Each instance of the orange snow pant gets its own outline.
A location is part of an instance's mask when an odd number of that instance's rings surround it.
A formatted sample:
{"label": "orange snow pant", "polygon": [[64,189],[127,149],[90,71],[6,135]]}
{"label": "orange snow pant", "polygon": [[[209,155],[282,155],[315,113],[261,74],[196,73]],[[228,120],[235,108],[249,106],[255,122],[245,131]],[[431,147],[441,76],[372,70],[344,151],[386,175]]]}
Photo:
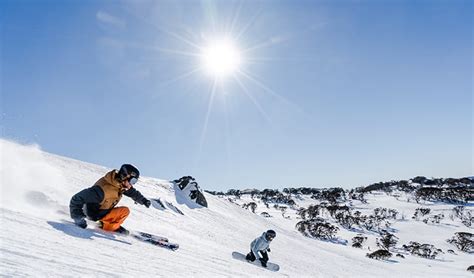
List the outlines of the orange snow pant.
{"label": "orange snow pant", "polygon": [[128,216],[130,212],[130,211],[128,207],[118,207],[114,208],[100,220],[102,223],[102,229],[108,231],[114,231],[118,229]]}

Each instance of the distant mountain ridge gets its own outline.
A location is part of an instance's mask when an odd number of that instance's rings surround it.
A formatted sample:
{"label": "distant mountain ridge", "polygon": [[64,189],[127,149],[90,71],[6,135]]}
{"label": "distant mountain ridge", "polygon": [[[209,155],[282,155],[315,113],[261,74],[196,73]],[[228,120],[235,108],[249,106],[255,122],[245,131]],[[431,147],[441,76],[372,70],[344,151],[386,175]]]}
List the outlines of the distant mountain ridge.
{"label": "distant mountain ridge", "polygon": [[[413,192],[418,189],[426,187],[449,188],[453,188],[457,187],[469,189],[474,189],[474,176],[458,178],[427,178],[423,176],[418,176],[411,179],[403,180],[383,182],[374,183],[363,187],[359,187],[352,189],[343,189],[339,187],[326,188],[308,187],[291,187],[285,188],[281,191],[284,193],[300,194],[307,195],[331,189],[343,190],[347,192],[361,192],[382,191],[401,190],[407,192]],[[226,192],[205,190],[205,192],[214,195],[229,195],[264,194],[267,192],[279,192],[279,189],[265,189],[261,190],[257,189],[230,189]],[[474,194],[469,196],[467,201],[474,200]]]}

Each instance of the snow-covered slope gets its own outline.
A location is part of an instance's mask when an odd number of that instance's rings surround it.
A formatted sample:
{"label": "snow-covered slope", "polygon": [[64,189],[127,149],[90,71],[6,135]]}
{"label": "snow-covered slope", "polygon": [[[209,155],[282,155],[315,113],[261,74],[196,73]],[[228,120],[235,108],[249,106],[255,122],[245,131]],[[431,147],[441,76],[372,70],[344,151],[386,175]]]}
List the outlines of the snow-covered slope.
{"label": "snow-covered slope", "polygon": [[[202,208],[185,201],[168,181],[147,177],[142,177],[135,187],[147,197],[164,199],[176,206],[184,215],[178,213],[171,209],[146,208],[135,203],[125,196],[119,204],[131,208],[131,213],[124,225],[128,228],[166,236],[172,241],[180,243],[180,249],[175,252],[153,246],[127,237],[101,231],[91,225],[85,231],[71,224],[68,212],[68,206],[71,196],[80,190],[90,186],[110,169],[104,167],[46,153],[35,146],[23,146],[0,138],[1,163],[0,168],[1,185],[0,266],[0,276],[67,277],[89,276],[108,277],[191,277],[278,276],[301,277],[401,277],[405,276],[456,277],[473,277],[465,268],[474,262],[473,254],[444,254],[441,259],[431,260],[409,256],[405,259],[395,259],[388,261],[377,261],[364,257],[368,250],[355,249],[349,246],[311,239],[303,236],[294,229],[295,220],[278,217],[266,218],[246,210],[224,198],[206,194],[209,208]],[[280,265],[280,271],[275,273],[231,258],[232,251],[248,252],[250,242],[267,229],[274,229],[278,234],[271,246],[270,260]],[[424,223],[402,221],[395,225],[400,239],[415,240],[418,236],[431,241],[441,242],[457,231],[469,231],[470,229],[454,224],[431,229]],[[370,206],[382,205],[411,213],[415,205],[384,196],[376,197],[369,201]],[[340,234],[341,238],[350,239],[349,235]],[[445,245],[436,244],[438,248],[446,249]]]}

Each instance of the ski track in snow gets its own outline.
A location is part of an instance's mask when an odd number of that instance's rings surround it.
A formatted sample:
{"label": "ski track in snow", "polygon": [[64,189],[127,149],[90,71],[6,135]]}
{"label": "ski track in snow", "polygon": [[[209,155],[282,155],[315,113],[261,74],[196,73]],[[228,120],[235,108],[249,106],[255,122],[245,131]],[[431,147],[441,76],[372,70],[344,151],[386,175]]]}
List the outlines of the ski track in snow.
{"label": "ski track in snow", "polygon": [[[5,277],[234,277],[404,277],[473,277],[465,268],[474,263],[474,255],[460,252],[444,241],[458,231],[473,232],[457,222],[447,222],[437,226],[411,220],[414,211],[420,204],[405,202],[386,195],[369,195],[368,204],[356,204],[364,214],[378,207],[395,208],[406,215],[407,221],[397,221],[393,226],[396,230],[400,245],[412,240],[433,244],[438,248],[456,250],[457,255],[445,254],[436,260],[429,260],[408,255],[403,259],[393,257],[387,261],[377,261],[364,257],[369,250],[350,247],[352,237],[358,233],[341,229],[337,236],[348,241],[347,246],[303,237],[295,228],[296,218],[288,211],[292,219],[284,219],[279,211],[267,209],[260,203],[256,214],[222,198],[205,193],[209,208],[202,208],[190,203],[167,181],[143,176],[135,187],[149,198],[157,198],[171,203],[184,213],[184,216],[169,209],[162,210],[140,206],[127,197],[122,198],[118,206],[128,206],[132,212],[123,225],[130,229],[164,236],[181,245],[178,251],[172,251],[145,243],[132,238],[102,231],[89,222],[89,229],[83,230],[73,225],[68,213],[68,203],[73,194],[91,185],[110,169],[76,160],[45,153],[35,147],[19,145],[0,139],[1,147],[7,150],[1,172],[13,172],[19,176],[6,177],[2,173],[2,185],[0,239],[0,276]],[[277,236],[271,246],[270,260],[280,265],[280,271],[273,272],[233,259],[231,255],[233,251],[248,253],[250,242],[264,231],[270,228],[276,230]],[[429,205],[433,210],[449,212],[453,206],[439,204]],[[274,216],[266,219],[258,214],[266,210]],[[310,200],[304,198],[298,203],[304,206],[310,205]],[[34,175],[29,179],[21,182],[20,175]],[[40,171],[46,168],[50,174],[45,177]],[[240,203],[251,201],[250,197],[245,197]],[[15,185],[15,189],[8,188],[6,184]]]}

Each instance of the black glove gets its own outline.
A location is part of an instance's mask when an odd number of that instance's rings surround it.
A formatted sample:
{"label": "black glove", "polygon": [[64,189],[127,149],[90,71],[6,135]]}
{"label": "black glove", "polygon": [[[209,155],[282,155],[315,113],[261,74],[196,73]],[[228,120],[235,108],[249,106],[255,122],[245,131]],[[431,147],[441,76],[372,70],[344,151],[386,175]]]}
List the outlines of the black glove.
{"label": "black glove", "polygon": [[150,207],[151,203],[151,201],[147,199],[146,199],[142,202],[144,203],[142,204],[148,208]]}
{"label": "black glove", "polygon": [[267,252],[271,252],[271,249],[269,248],[267,248]]}
{"label": "black glove", "polygon": [[85,229],[87,227],[87,223],[85,219],[83,218],[77,218],[75,219],[74,220],[75,224],[81,228]]}
{"label": "black glove", "polygon": [[262,267],[267,267],[267,261],[262,258],[258,259],[260,260]]}

